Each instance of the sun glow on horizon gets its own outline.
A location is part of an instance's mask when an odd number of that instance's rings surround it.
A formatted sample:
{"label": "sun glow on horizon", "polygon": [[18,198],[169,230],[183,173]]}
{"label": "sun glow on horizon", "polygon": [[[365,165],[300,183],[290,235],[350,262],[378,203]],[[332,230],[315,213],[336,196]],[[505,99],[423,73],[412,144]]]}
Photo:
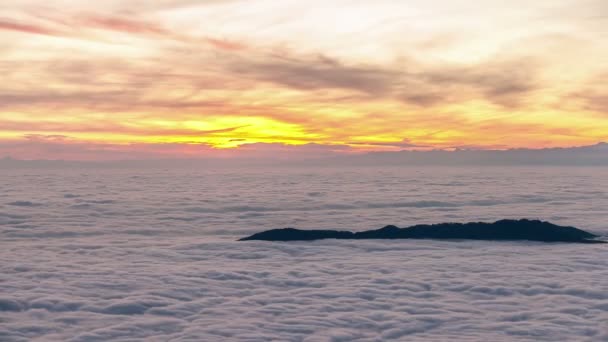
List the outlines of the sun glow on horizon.
{"label": "sun glow on horizon", "polygon": [[6,0],[0,6],[0,70],[5,81],[0,86],[0,155],[28,158],[111,158],[164,156],[168,154],[204,156],[238,150],[245,152],[270,146],[305,147],[312,144],[322,147],[310,153],[348,153],[377,150],[478,148],[482,149],[535,148],[592,144],[608,139],[608,89],[604,80],[608,74],[608,20],[596,13],[608,13],[605,1],[543,0],[532,4],[519,0],[507,3],[491,0],[471,7],[470,1],[421,0],[360,2],[347,0],[301,2],[297,1],[238,0],[200,1],[170,0],[154,3],[107,1],[98,4],[72,0]]}

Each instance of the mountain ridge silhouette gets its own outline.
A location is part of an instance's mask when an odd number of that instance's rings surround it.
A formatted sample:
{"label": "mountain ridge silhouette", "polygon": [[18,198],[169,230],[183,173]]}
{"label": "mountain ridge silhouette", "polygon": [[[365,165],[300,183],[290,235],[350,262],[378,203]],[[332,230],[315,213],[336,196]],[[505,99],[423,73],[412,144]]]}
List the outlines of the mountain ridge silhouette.
{"label": "mountain ridge silhouette", "polygon": [[527,241],[587,243],[608,243],[607,241],[597,240],[598,236],[574,227],[556,225],[546,221],[523,219],[518,220],[500,220],[493,223],[478,222],[460,223],[444,223],[428,225],[416,225],[405,228],[389,225],[379,229],[357,232],[334,230],[303,230],[292,228],[275,229],[264,231],[241,239],[238,241],[250,241],[254,240],[267,241],[309,241],[327,239],[346,239],[350,240],[373,239],[427,239],[450,240],[477,240],[500,241]]}

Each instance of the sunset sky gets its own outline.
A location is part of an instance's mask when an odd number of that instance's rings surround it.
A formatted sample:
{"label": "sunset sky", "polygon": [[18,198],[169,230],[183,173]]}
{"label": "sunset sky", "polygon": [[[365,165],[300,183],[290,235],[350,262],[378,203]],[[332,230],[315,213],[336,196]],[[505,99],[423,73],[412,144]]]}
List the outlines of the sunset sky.
{"label": "sunset sky", "polygon": [[379,150],[476,148],[484,149],[531,148],[590,145],[608,139],[608,4],[607,0],[489,0],[478,2],[467,0],[307,0],[167,0],[149,1],[99,0],[1,0],[0,11],[0,155],[28,159],[116,159],[127,158],[225,156],[290,151],[304,155]]}

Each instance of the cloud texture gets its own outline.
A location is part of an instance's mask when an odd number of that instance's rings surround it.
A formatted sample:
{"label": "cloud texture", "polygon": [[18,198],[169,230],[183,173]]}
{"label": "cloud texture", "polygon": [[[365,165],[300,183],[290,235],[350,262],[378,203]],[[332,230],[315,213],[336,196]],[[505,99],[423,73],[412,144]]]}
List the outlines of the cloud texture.
{"label": "cloud texture", "polygon": [[0,169],[0,284],[0,340],[9,342],[39,340],[83,341],[134,340],[220,341],[227,340],[264,341],[272,340],[293,341],[391,340],[598,341],[608,337],[605,323],[608,318],[607,264],[604,245],[418,241],[328,241],[309,243],[242,243],[234,240],[261,230],[277,227],[367,229],[393,224],[405,226],[411,224],[527,217],[540,218],[606,235],[607,181],[605,170],[592,168],[484,168],[431,168],[285,169],[269,168],[215,169],[209,165],[199,168],[65,169]]}
{"label": "cloud texture", "polygon": [[[136,144],[189,144],[193,142],[219,148],[233,148],[245,143],[346,145],[359,150],[398,150],[405,136],[415,146],[543,147],[585,145],[608,139],[604,83],[597,76],[605,74],[606,36],[605,6],[599,1],[538,1],[533,5],[517,0],[508,4],[493,0],[472,8],[467,1],[377,1],[373,3],[344,0],[325,3],[291,1],[187,1],[86,3],[70,0],[10,1],[0,6],[0,70],[5,81],[0,87],[0,141],[24,140],[30,134],[67,135],[83,144],[131,145]],[[62,156],[50,153],[50,159]]]}

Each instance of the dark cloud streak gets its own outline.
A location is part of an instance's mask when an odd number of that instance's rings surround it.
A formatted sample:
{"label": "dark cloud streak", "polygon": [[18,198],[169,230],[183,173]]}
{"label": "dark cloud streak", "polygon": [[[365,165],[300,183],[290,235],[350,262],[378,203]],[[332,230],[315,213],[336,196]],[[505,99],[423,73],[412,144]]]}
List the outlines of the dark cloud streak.
{"label": "dark cloud streak", "polygon": [[523,98],[538,89],[535,63],[527,59],[518,59],[497,62],[491,61],[475,66],[446,65],[433,67],[424,66],[412,62],[406,66],[395,65],[385,68],[370,66],[351,66],[327,57],[317,58],[275,58],[271,61],[254,61],[238,60],[228,66],[232,71],[257,80],[275,83],[302,90],[339,89],[354,91],[370,97],[394,98],[409,104],[420,106],[433,106],[463,100],[462,95],[470,98],[481,97],[492,103],[507,107],[516,107]]}

